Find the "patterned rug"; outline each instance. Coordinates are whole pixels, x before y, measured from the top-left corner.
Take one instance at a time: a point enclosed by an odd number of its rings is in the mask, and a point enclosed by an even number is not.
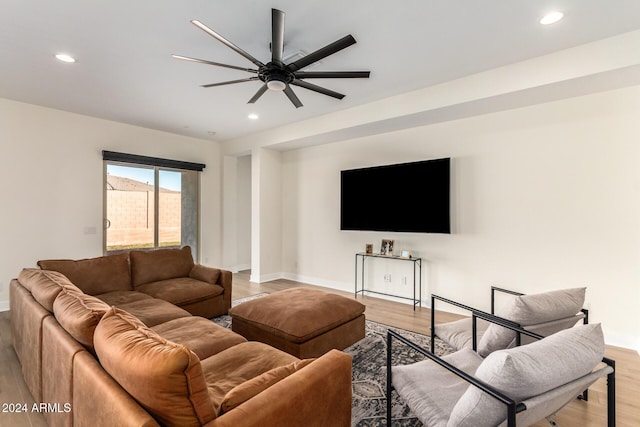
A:
[[[344,350],[353,356],[352,378],[353,383],[352,426],[357,427],[371,427],[386,426],[386,385],[387,329],[392,329],[424,348],[430,349],[430,337],[366,320],[365,338]],[[392,426],[399,427],[422,426],[421,422],[414,416],[397,394],[393,392],[392,399]],[[398,342],[394,340],[392,359],[394,365],[408,364],[424,360],[424,357]],[[435,352],[439,355],[448,354],[453,350],[440,340],[436,339]]]
[[[430,345],[430,338],[424,335],[388,326],[375,322],[366,320],[365,338],[344,350],[353,356],[352,380],[353,384],[352,427],[371,427],[386,426],[386,346],[387,329],[392,329],[421,346],[428,349]],[[421,422],[412,414],[410,410],[394,392],[392,402],[392,427],[413,427],[422,426]],[[422,356],[394,340],[392,360],[394,364],[406,364],[424,360]],[[444,343],[436,338],[435,352],[439,355],[449,354],[452,350]],[[226,315],[211,319],[216,323],[227,328],[231,327],[231,317]],[[258,298],[268,294],[257,294],[249,297],[233,301],[232,305],[237,305],[243,302]]]

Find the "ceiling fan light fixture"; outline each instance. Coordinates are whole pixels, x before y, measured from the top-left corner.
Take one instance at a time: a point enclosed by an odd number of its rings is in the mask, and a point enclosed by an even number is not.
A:
[[[273,79],[275,80],[271,80],[266,83],[269,90],[276,91],[283,91],[286,87],[286,83],[283,81]]]

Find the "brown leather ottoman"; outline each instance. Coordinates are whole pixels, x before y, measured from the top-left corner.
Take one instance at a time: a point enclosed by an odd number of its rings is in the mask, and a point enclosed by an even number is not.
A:
[[[244,303],[230,309],[229,313],[232,318],[232,330],[250,340],[262,342],[287,352],[299,358],[308,358],[317,357],[333,349],[341,350],[364,338],[365,330],[364,305],[358,301],[327,292],[303,288],[292,288]]]

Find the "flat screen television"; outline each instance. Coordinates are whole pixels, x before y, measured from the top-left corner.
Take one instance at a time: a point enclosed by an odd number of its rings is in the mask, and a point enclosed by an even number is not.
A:
[[[381,231],[426,233],[450,233],[450,158],[437,159],[348,170],[341,171],[341,195],[340,226],[342,230]]]

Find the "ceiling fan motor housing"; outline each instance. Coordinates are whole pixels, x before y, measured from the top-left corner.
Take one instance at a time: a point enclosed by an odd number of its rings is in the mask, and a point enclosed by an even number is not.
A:
[[[293,73],[282,66],[274,63],[275,62],[269,62],[264,66],[259,68],[258,73],[258,78],[266,84],[272,90],[284,90],[285,87],[295,79],[295,77]]]

